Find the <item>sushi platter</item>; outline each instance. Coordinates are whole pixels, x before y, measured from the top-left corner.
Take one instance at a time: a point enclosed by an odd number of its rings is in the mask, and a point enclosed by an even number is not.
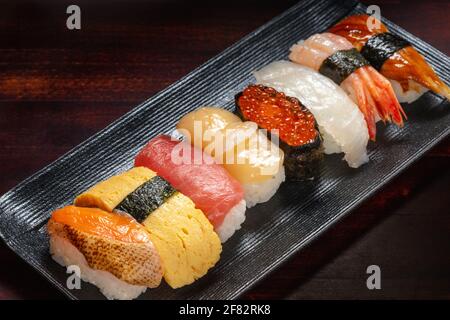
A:
[[[369,27],[365,6],[355,1],[303,1],[267,23],[163,91],[143,103],[86,141],[0,197],[0,236],[9,247],[71,299],[234,299],[364,201],[450,133],[450,58],[383,17],[375,26]],[[83,279],[80,289],[69,289],[66,270],[75,266]]]

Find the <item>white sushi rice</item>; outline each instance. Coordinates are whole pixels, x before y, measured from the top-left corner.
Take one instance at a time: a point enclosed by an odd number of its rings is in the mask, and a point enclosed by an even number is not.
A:
[[[263,203],[269,200],[276,192],[281,184],[281,183],[285,181],[285,173],[284,166],[282,166],[279,171],[268,179],[260,183],[252,183],[242,184],[244,191],[244,196],[246,203],[247,207],[250,208],[259,203]]]
[[[428,89],[422,86],[416,82],[412,80],[408,80],[408,84],[409,90],[405,91],[403,89],[399,82],[395,80],[388,80],[391,82],[392,86],[397,98],[400,103],[411,103],[420,98],[424,93],[428,91]]]
[[[81,252],[67,240],[59,236],[53,235],[50,239],[50,252],[54,260],[61,265],[65,267],[73,265],[78,266],[80,270],[81,279],[98,287],[103,294],[109,299],[113,299],[128,300],[137,298],[142,293],[146,291],[146,287],[144,286],[131,285],[119,279],[109,272],[90,268],[85,258]]]
[[[246,201],[242,200],[232,208],[230,210],[226,215],[221,225],[215,230],[219,236],[222,243],[226,242],[235,232],[241,228],[241,224],[245,221]]]

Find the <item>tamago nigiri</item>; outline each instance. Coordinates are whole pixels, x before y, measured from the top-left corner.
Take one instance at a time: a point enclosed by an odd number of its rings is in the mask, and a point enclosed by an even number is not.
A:
[[[120,215],[127,214],[135,219],[144,226],[162,261],[164,280],[173,288],[178,288],[192,283],[206,274],[219,260],[222,248],[218,235],[214,232],[213,227],[201,210],[196,208],[192,200],[173,188],[165,179],[146,167],[135,167],[129,170],[98,183],[79,195],[74,202],[76,206],[85,207],[96,207],[103,210]]]

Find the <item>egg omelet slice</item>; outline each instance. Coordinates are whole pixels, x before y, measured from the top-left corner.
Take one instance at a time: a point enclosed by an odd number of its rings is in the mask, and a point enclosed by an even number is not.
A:
[[[190,284],[199,278],[205,275],[209,269],[215,265],[219,259],[222,248],[220,240],[218,236],[214,231],[213,227],[201,210],[195,208],[194,204],[189,198],[178,192],[176,192],[163,204],[149,215],[143,222],[150,235],[152,241],[160,255],[163,262],[164,278],[169,285],[173,288],[178,288]]]
[[[102,209],[108,212],[112,212],[117,205],[129,194],[146,182],[156,176],[156,173],[145,167],[136,167],[112,177],[93,186],[89,189],[81,194],[75,199],[74,204],[81,207],[94,207]]]

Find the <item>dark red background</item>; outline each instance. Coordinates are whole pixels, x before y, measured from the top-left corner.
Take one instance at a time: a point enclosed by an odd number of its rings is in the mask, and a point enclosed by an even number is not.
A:
[[[11,1],[0,2],[0,194],[52,161],[147,98],[181,77],[296,2],[292,1],[214,1],[204,2],[162,1],[75,1],[82,9],[82,30],[67,31],[65,9],[73,1]],[[244,298],[294,299],[299,298],[450,298],[450,139],[447,139],[412,166],[375,196],[247,293]],[[450,54],[449,1],[386,1],[377,1],[383,15],[430,43],[445,53]],[[61,294],[4,246],[0,243],[0,299],[61,298]],[[366,288],[366,267],[372,264],[380,265],[382,273],[382,290],[371,291]]]

